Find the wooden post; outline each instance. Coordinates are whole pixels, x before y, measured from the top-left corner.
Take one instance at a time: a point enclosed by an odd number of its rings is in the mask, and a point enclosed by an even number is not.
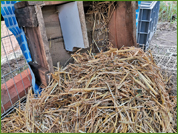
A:
[[[30,6],[26,7],[16,10],[15,11],[16,18],[19,26],[22,27],[37,27],[38,23],[35,11],[35,8],[33,6]]]
[[[118,1],[117,3],[118,5],[113,14],[113,16],[112,16],[108,26],[109,28],[109,39],[114,46],[115,47],[120,48],[123,46],[136,46],[136,11],[136,2],[134,1]]]
[[[79,14],[80,20],[82,31],[84,44],[85,48],[88,48],[89,47],[89,43],[88,38],[86,24],[85,17],[83,5],[83,1],[77,1],[77,3]]]
[[[51,56],[50,52],[49,51],[49,45],[48,40],[46,35],[46,31],[44,23],[43,15],[42,14],[41,7],[39,5],[35,5],[35,9],[37,17],[37,19],[39,23],[38,27],[39,35],[40,39],[39,39],[42,51],[42,54],[45,60],[44,59],[45,65],[45,66],[50,72],[54,72],[52,59]]]

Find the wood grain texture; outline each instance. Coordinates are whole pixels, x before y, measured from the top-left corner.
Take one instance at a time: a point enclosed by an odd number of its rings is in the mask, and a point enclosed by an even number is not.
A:
[[[126,2],[118,1],[118,5],[112,16],[108,26],[110,30],[109,35],[109,39],[114,46],[115,47],[119,48],[123,46],[136,46],[136,23],[135,14],[136,6],[135,1],[129,2],[131,1],[124,1]]]
[[[54,66],[57,66],[57,62],[60,62],[60,66],[61,65],[63,66],[65,63],[70,57],[70,53],[65,50],[63,36],[62,38],[62,33],[60,24],[57,11],[56,8],[56,6],[45,6],[47,7],[43,7],[42,10],[45,26],[46,30],[46,34],[48,39],[48,43],[50,44],[50,47],[49,47],[53,63]]]
[[[53,38],[62,37],[62,33],[59,20],[58,13],[56,9],[56,6],[45,6],[47,7],[43,7],[42,10],[43,17],[46,31],[47,37],[49,39]]]
[[[43,1],[44,5],[56,5],[63,4],[71,1]]]
[[[37,14],[37,19],[39,23],[38,27],[39,35],[39,42],[41,43],[39,43],[41,47],[42,56],[44,57],[45,67],[43,67],[47,69],[51,72],[54,72],[52,58],[49,50],[49,46],[48,39],[46,35],[46,31],[45,27],[44,20],[42,13],[41,8],[39,5],[35,5],[35,10]]]
[[[56,40],[52,40],[51,43],[50,51],[52,59],[53,59],[53,65],[56,66],[57,66],[57,62],[60,62],[60,65],[63,66],[64,66],[64,65],[66,62],[71,56],[71,54],[65,50],[64,43],[63,39],[54,39]]]
[[[15,11],[15,15],[19,26],[22,27],[37,27],[38,23],[36,15],[35,8],[32,6],[27,6],[29,7],[25,7],[20,9],[16,9]]]
[[[50,72],[46,69],[42,67],[40,67],[39,70],[39,75],[42,83],[46,86],[48,86],[49,82],[47,74]]]
[[[46,87],[48,84],[48,79],[47,74],[50,72],[48,70],[42,67],[38,64],[33,62],[30,62],[29,64],[31,68],[35,75],[36,81],[38,85],[44,84]]]
[[[44,1],[28,1],[28,4],[31,5],[39,5],[44,3]]]
[[[78,8],[80,21],[81,25],[82,33],[83,37],[84,45],[85,48],[89,47],[89,42],[87,32],[86,24],[84,10],[83,5],[83,1],[77,1],[77,6]]]
[[[15,9],[23,8],[29,6],[28,1],[21,1],[14,4]]]
[[[21,1],[14,4],[15,9],[23,8],[31,5],[43,4],[43,1]]]
[[[25,28],[24,29],[25,33],[28,44],[28,48],[29,47],[32,58],[33,61],[38,64],[42,66],[42,67],[46,67],[47,68],[46,64],[45,63],[45,58],[44,58],[40,43],[40,40],[39,31],[37,27],[35,28],[36,27],[32,28],[27,28],[29,27]]]

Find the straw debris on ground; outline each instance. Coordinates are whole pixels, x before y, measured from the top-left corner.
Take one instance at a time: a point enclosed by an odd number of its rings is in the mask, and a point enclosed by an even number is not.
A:
[[[23,107],[16,108],[16,112],[1,121],[1,132],[21,132],[44,133],[49,133],[60,132],[65,133],[69,132],[76,133],[145,133],[168,132],[177,132],[177,102],[176,97],[168,95],[169,89],[166,88],[166,84],[169,80],[168,78],[164,78],[160,73],[160,69],[154,62],[151,52],[144,52],[142,49],[133,47],[123,47],[119,50],[111,47],[108,51],[99,53],[94,55],[91,50],[86,53],[77,52],[71,56],[76,60],[73,64],[71,63],[64,68],[56,68],[56,72],[52,76],[52,80],[49,85],[42,92],[40,96],[36,98],[30,90],[27,97],[26,105]]]

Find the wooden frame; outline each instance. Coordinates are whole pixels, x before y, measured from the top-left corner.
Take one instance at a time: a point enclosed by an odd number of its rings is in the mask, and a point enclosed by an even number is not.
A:
[[[26,36],[28,44],[32,57],[33,62],[29,63],[35,75],[37,82],[37,83],[42,84],[41,83],[47,86],[49,80],[48,79],[47,75],[48,73],[52,73],[54,72],[53,68],[53,64],[55,67],[59,61],[61,65],[64,65],[66,61],[70,58],[70,53],[65,50],[64,45],[62,34],[59,21],[58,16],[56,12],[55,7],[60,4],[64,4],[68,2],[66,1],[23,1],[19,2],[14,5],[16,9],[15,12],[18,23],[20,27],[24,27],[24,29]],[[83,2],[78,2],[78,6],[79,14],[81,20],[81,24],[85,47],[89,47],[88,39],[87,35],[83,9]]]
[[[54,73],[53,66],[57,66],[57,62],[60,62],[60,65],[65,65],[67,60],[69,60],[71,56],[71,52],[68,52],[65,50],[64,43],[57,11],[56,8],[58,5],[67,3],[67,1],[22,1],[15,4],[15,8],[16,8],[15,12],[16,16],[19,26],[25,27],[24,29],[28,44],[32,57],[33,62],[29,63],[32,69],[35,74],[36,79],[39,84],[41,83],[47,86],[48,84],[48,73]],[[125,46],[136,46],[136,35],[135,20],[135,16],[136,2],[122,2],[118,1],[117,3],[122,6],[118,6],[113,15],[108,25],[110,29],[109,38],[114,45],[114,46],[119,48],[124,45]],[[92,40],[90,33],[92,28],[86,24],[84,8],[90,2],[86,2],[78,1],[77,5],[78,7],[79,14],[85,47],[87,47],[91,44]],[[124,16],[130,16],[128,17],[122,17]],[[124,27],[121,26],[124,24]]]

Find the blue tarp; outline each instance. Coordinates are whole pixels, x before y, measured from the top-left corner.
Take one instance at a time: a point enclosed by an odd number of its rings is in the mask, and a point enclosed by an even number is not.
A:
[[[138,1],[138,9],[136,11],[136,28],[138,24],[139,13],[141,1]]]

